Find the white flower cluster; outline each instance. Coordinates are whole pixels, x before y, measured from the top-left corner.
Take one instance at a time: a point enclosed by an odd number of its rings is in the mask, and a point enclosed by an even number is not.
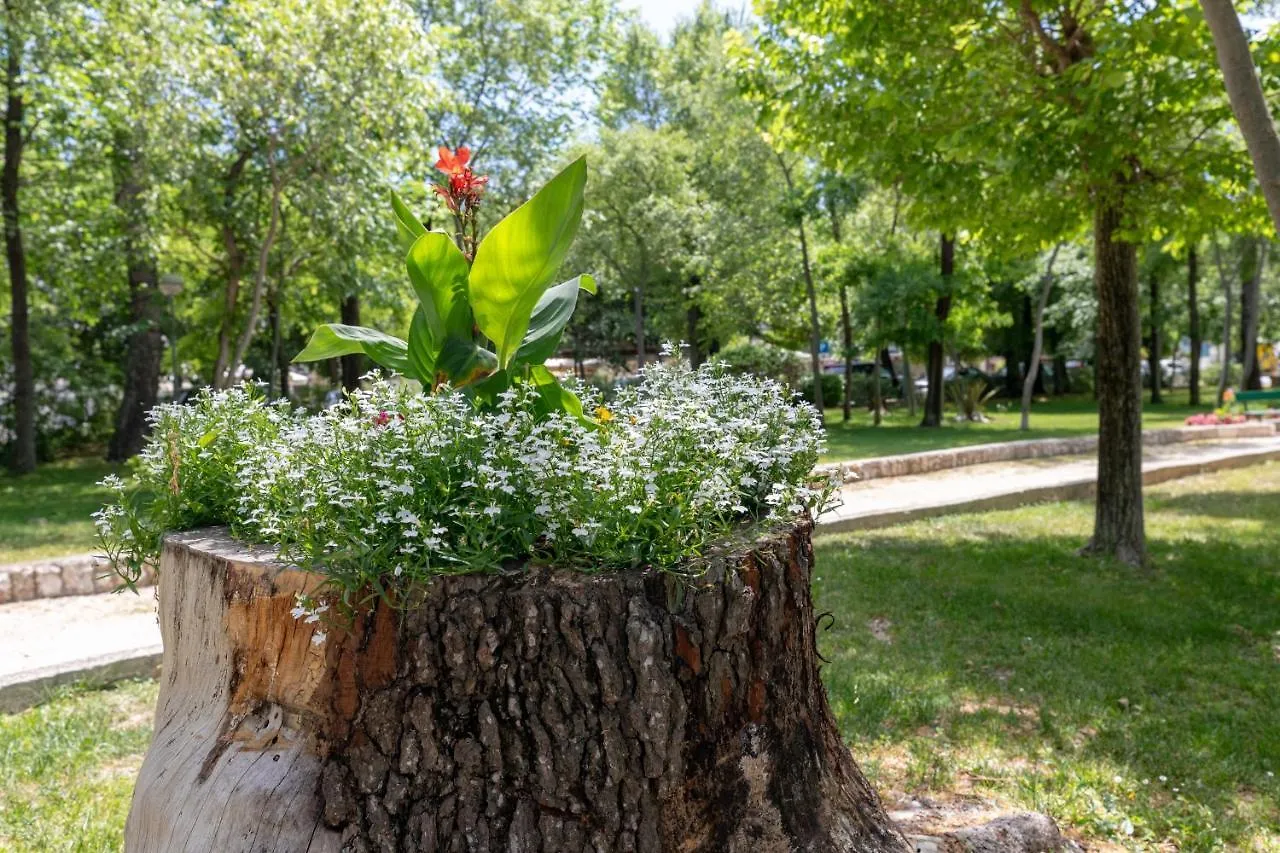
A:
[[[587,571],[653,565],[673,570],[743,521],[780,519],[813,509],[828,493],[810,477],[823,443],[815,410],[792,400],[777,383],[729,374],[717,364],[693,370],[676,361],[647,370],[643,382],[606,405],[588,389],[579,389],[597,425],[587,425],[570,415],[540,411],[537,392],[520,386],[507,391],[493,409],[479,410],[462,394],[423,395],[381,379],[321,415],[311,416],[264,403],[243,389],[212,394],[194,408],[168,407],[158,417],[152,443],[143,457],[143,484],[161,492],[177,478],[178,493],[164,497],[173,507],[160,522],[169,529],[191,521],[221,521],[245,538],[274,544],[298,564],[329,574],[340,586],[352,591],[440,574],[494,570],[540,558]]]

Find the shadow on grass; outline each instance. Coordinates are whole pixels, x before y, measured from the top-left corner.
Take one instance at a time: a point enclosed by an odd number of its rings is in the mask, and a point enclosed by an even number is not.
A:
[[[1229,807],[1240,791],[1278,785],[1265,772],[1280,769],[1280,663],[1280,571],[1280,529],[1247,538],[1198,526],[1203,541],[1157,536],[1149,542],[1153,571],[1143,575],[1111,561],[1076,557],[1082,538],[1068,532],[1086,513],[1080,505],[1057,505],[1019,511],[1017,530],[998,523],[1000,514],[824,539],[817,546],[816,604],[835,615],[838,623],[819,640],[831,663],[822,671],[843,733],[856,745],[911,738],[929,726],[935,743],[976,750],[997,748],[1032,764],[1056,761],[1121,770],[1134,778],[1167,778],[1214,813]],[[1240,506],[1231,516],[1280,519],[1280,494],[1216,494]],[[1161,497],[1154,509],[1210,515],[1216,504],[1196,496]],[[887,620],[891,641],[877,640],[867,626],[871,620]]]

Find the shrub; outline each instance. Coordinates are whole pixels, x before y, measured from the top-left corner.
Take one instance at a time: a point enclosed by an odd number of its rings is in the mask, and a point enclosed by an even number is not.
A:
[[[823,373],[821,377],[824,406],[831,407],[840,404],[843,399],[843,379],[840,375]],[[801,397],[812,405],[816,405],[813,380],[811,376],[806,379],[801,387]],[[881,392],[888,396],[888,384],[887,382]],[[859,380],[855,377],[855,389]]]
[[[803,359],[794,352],[771,344],[742,341],[727,346],[714,357],[727,365],[733,373],[748,374],[777,381],[795,388],[802,384],[808,368]]]
[[[126,579],[135,579],[144,561],[155,558],[163,532],[226,523],[237,537],[277,547],[284,558],[327,576],[351,606],[373,591],[385,593],[439,574],[492,571],[540,560],[588,571],[648,566],[686,572],[690,559],[743,523],[770,522],[812,509],[825,499],[826,487],[809,480],[824,438],[814,410],[794,402],[779,383],[734,375],[714,363],[695,371],[674,362],[649,368],[640,386],[622,389],[608,409],[591,388],[576,388],[600,424],[588,430],[570,413],[544,411],[536,387],[513,386],[489,409],[460,394],[425,395],[381,378],[328,411],[312,416],[243,388],[204,394],[193,407],[159,406],[151,439],[141,456],[134,491],[111,479],[122,501],[97,513],[97,524],[106,552]]]

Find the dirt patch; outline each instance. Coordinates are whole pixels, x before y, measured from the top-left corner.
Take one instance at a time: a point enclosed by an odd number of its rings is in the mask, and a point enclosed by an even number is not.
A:
[[[888,644],[892,644],[893,638],[891,631],[893,624],[887,617],[877,616],[865,623],[868,630],[876,640]]]

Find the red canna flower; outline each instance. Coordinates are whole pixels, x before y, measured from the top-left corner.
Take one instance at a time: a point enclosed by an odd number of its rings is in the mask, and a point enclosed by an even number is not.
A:
[[[442,145],[438,149],[439,158],[434,168],[453,176],[465,170],[470,158],[470,149],[465,146],[460,146],[456,151],[452,151],[447,147]]]
[[[433,185],[434,192],[443,198],[449,210],[454,216],[457,228],[456,242],[469,260],[473,258],[477,241],[475,217],[489,177],[476,175],[468,165],[471,154],[470,149],[462,145],[455,151],[441,145],[438,150],[439,158],[434,167],[448,175],[447,183]]]

